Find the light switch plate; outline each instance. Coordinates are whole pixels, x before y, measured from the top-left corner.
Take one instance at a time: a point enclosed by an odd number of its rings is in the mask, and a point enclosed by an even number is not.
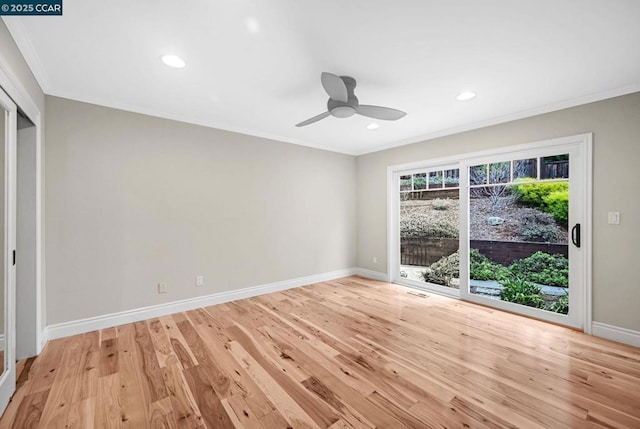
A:
[[[157,285],[157,290],[158,294],[160,294],[167,293],[168,289],[168,284],[165,282],[159,282]]]
[[[617,225],[621,224],[620,223],[620,212],[608,212],[608,224]]]

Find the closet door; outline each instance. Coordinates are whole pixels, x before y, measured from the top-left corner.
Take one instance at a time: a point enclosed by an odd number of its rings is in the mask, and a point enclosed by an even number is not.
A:
[[[15,265],[16,221],[16,154],[17,110],[16,105],[4,91],[0,88],[0,134],[1,138],[0,153],[0,244],[0,284],[3,288],[0,297],[0,411],[4,411],[15,389],[15,289],[16,269]]]

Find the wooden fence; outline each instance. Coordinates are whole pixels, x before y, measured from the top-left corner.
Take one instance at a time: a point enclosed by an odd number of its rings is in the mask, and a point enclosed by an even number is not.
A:
[[[516,260],[526,258],[539,251],[551,254],[560,254],[568,258],[568,246],[564,244],[555,244],[526,242],[504,241],[470,240],[471,249],[476,249],[482,254],[494,262],[507,266]],[[459,244],[459,239],[428,238],[422,237],[402,237],[401,242],[401,265],[428,266],[442,258],[451,254],[458,250]]]

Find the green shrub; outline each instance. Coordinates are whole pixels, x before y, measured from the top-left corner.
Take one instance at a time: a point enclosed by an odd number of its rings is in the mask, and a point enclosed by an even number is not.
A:
[[[414,176],[414,189],[426,189],[426,177],[422,176]]]
[[[431,264],[429,268],[423,273],[423,277],[426,282],[429,282],[442,285],[449,286],[452,278],[459,278],[459,268],[460,262],[459,253],[457,250],[456,252],[448,256],[443,257],[435,263]]]
[[[552,214],[559,223],[565,226],[568,224],[569,198],[569,192],[567,188],[566,190],[552,192],[543,198],[545,205],[544,210]]]
[[[412,213],[408,214],[402,214],[400,221],[400,232],[402,237],[423,237],[446,238],[458,238],[459,230],[457,226],[442,220],[433,220],[428,214],[418,213]]]
[[[531,225],[523,224],[520,233],[523,240],[529,242],[535,242],[554,243],[560,240],[560,235],[555,227],[551,225]]]
[[[509,275],[509,270],[502,265],[492,261],[482,254],[476,249],[470,249],[470,279],[479,280],[501,280],[505,278]]]
[[[513,276],[540,284],[551,286],[568,287],[568,276],[569,272],[568,265],[568,259],[561,255],[553,255],[539,251],[529,257],[518,260],[513,263],[509,266],[509,270]]]
[[[503,301],[507,301],[536,308],[544,308],[544,301],[542,292],[540,287],[529,281],[516,277],[511,277],[501,281],[503,288],[500,293],[500,297]]]
[[[430,175],[429,180],[429,185],[441,185],[443,180],[442,175],[438,174],[434,174],[436,175]]]
[[[555,223],[554,218],[551,214],[543,212],[534,211],[533,213],[526,213],[521,218],[521,223],[520,234],[523,241],[536,242],[557,242],[562,238]]]
[[[512,186],[511,190],[516,196],[517,200],[532,206],[541,208],[545,206],[544,197],[545,197],[554,192],[563,191],[568,191],[568,182],[526,183],[535,179],[520,179],[520,183]]]
[[[450,187],[459,186],[459,178],[457,177],[446,177],[445,180],[445,186]]]
[[[568,295],[564,295],[559,298],[558,301],[554,302],[546,307],[546,310],[558,313],[564,314],[568,314],[569,308],[569,300]]]
[[[531,183],[525,183],[531,180],[525,179],[521,179],[523,183],[514,185],[510,188],[518,201],[552,214],[559,223],[566,225],[568,220],[569,182]]]

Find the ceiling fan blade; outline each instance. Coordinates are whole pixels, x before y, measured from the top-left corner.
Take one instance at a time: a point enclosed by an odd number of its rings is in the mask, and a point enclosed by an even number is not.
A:
[[[296,127],[300,127],[308,125],[314,123],[323,119],[331,115],[328,111],[323,113],[306,120],[297,124],[296,123]]]
[[[321,81],[324,88],[327,93],[331,99],[342,102],[346,103],[348,100],[348,95],[347,88],[344,82],[340,77],[333,74],[324,71],[321,75]]]
[[[405,112],[395,109],[385,107],[368,105],[359,105],[356,111],[360,115],[377,119],[384,120],[397,120],[405,116],[406,114]]]

